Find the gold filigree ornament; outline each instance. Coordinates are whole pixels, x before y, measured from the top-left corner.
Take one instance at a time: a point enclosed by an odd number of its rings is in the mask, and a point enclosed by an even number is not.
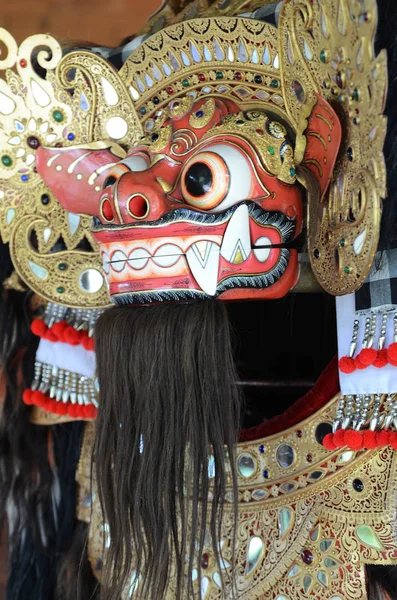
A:
[[[334,0],[330,1],[286,0],[282,6],[278,28],[254,19],[226,17],[198,19],[179,23],[152,35],[131,54],[120,72],[121,78],[125,81],[145,129],[152,130],[155,113],[186,94],[196,100],[203,97],[216,96],[237,100],[244,110],[260,108],[273,112],[285,119],[297,136],[297,144],[301,143],[306,121],[299,118],[309,112],[316,94],[324,96],[337,111],[343,126],[343,143],[332,183],[321,201],[308,208],[308,242],[313,272],[323,288],[334,295],[353,292],[363,283],[370,269],[378,243],[381,211],[381,199],[385,197],[385,168],[382,150],[386,131],[386,120],[383,116],[387,75],[385,51],[374,57],[373,41],[377,20],[376,0]],[[303,148],[297,149],[303,158]]]
[[[310,598],[317,600],[367,600],[365,564],[389,565],[397,564],[397,539],[395,525],[397,481],[397,454],[391,447],[354,451],[344,449],[328,452],[321,443],[322,436],[330,429],[337,412],[339,396],[335,396],[328,404],[301,423],[275,435],[238,445],[236,461],[238,476],[238,523],[236,535],[235,570],[238,598],[242,600],[303,600]],[[103,523],[95,483],[91,488],[91,457],[93,438],[93,424],[86,431],[77,479],[79,484],[78,518],[90,524],[88,548],[90,561],[95,574],[100,581],[104,554],[110,543],[108,526]],[[232,488],[228,489],[220,546],[223,554],[219,566],[214,559],[208,526],[203,556],[200,587],[202,600],[220,600],[228,596],[232,559],[233,521]],[[172,577],[166,598],[172,600],[175,595]],[[130,587],[122,598],[135,598]],[[140,585],[132,571],[130,584]]]
[[[141,130],[125,87],[121,83],[115,70],[105,61],[93,54],[82,52],[75,56],[73,73],[68,67],[67,56],[64,63],[65,69],[56,75],[56,69],[62,59],[62,49],[56,40],[47,35],[37,35],[27,38],[19,48],[11,35],[0,28],[0,39],[6,47],[7,54],[0,62],[0,71],[4,71],[0,83],[0,233],[3,241],[9,243],[11,257],[17,274],[28,287],[49,301],[75,308],[100,308],[109,304],[108,293],[96,244],[90,232],[91,217],[69,213],[60,206],[35,170],[36,152],[40,145],[52,147],[99,143],[104,147],[102,140],[112,140],[107,144],[115,155],[115,162],[126,153],[116,144],[133,144]]]
[[[183,98],[189,97],[189,102],[214,96],[237,101],[243,111],[264,110],[284,121],[296,138],[294,154],[304,160],[305,130],[316,93],[324,96],[338,112],[343,128],[343,143],[333,179],[321,202],[316,197],[308,208],[308,244],[312,269],[322,288],[335,295],[353,292],[363,283],[370,269],[379,239],[381,200],[385,195],[385,168],[382,150],[387,122],[382,115],[386,83],[386,56],[383,52],[375,59],[373,45],[377,16],[376,0],[285,0],[281,9],[278,28],[259,20],[224,16],[182,21],[194,15],[186,9],[198,7],[200,15],[230,15],[247,7],[244,2],[226,2],[224,6],[199,0],[180,10],[175,3],[164,5],[164,14],[170,9],[177,23],[148,37],[130,56],[119,72],[98,56],[85,50],[68,53],[62,60],[59,44],[47,36],[32,36],[19,49],[7,33],[1,33],[10,52],[0,67],[9,69],[0,88],[0,150],[1,230],[4,241],[10,240],[16,271],[28,285],[49,299],[69,305],[100,306],[108,301],[102,278],[102,287],[93,293],[81,290],[81,272],[93,269],[101,279],[97,255],[82,251],[79,245],[84,238],[94,246],[85,217],[71,217],[57,205],[34,171],[34,149],[27,147],[27,138],[33,136],[46,145],[95,142],[111,138],[127,150],[154,129],[156,115],[185,109]],[[76,267],[60,272],[57,265],[67,263],[50,252],[60,235]],[[46,70],[45,80],[37,74],[32,63],[32,50],[40,49],[35,60]],[[49,195],[50,203],[45,207],[39,200],[43,194]],[[36,239],[26,232],[35,220]],[[52,48],[50,60],[41,47]],[[321,137],[320,142],[326,146],[330,141]],[[70,132],[76,137],[73,143],[68,138]],[[70,279],[70,288],[65,285],[65,277]]]

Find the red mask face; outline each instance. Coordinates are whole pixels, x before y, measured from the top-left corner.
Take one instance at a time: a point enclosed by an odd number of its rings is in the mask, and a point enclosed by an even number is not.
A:
[[[298,278],[297,251],[289,246],[302,229],[302,190],[296,183],[293,150],[285,125],[279,117],[259,111],[244,112],[233,102],[212,98],[193,104],[182,100],[171,103],[167,116],[160,114],[145,138],[128,156],[108,171],[100,192],[83,207],[83,198],[71,194],[59,201],[72,211],[95,214],[94,236],[99,245],[111,297],[118,303],[145,303],[213,297],[230,300],[251,298],[270,299],[283,297],[295,284]],[[48,183],[50,178],[43,167],[40,171]]]

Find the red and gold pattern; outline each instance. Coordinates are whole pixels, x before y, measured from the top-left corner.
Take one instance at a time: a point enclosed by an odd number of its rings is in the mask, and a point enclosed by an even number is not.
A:
[[[310,417],[282,432],[239,444],[237,452],[237,467],[239,479],[238,516],[236,563],[238,597],[244,600],[303,600],[309,598],[317,600],[367,600],[365,564],[397,564],[397,540],[394,526],[397,485],[395,451],[389,447],[378,448],[372,451],[339,449],[329,453],[320,442],[324,434],[330,428],[337,412],[338,395]],[[91,524],[88,548],[91,566],[100,580],[104,549],[107,545],[107,525],[102,522],[95,487],[90,486],[93,427],[87,430],[78,474],[79,492],[79,518]],[[221,543],[221,574],[213,556],[209,533],[201,561],[201,599],[218,600],[222,597],[222,585],[226,585],[232,558],[232,504],[227,504]],[[131,572],[131,588],[125,592],[125,598],[133,598],[133,585],[139,585]],[[170,600],[176,596],[171,582],[167,596]]]

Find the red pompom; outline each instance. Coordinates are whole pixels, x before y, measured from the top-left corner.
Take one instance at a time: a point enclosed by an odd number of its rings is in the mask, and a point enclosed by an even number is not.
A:
[[[354,430],[347,430],[346,429],[344,438],[345,440],[345,444],[352,450],[358,450],[362,448],[363,446],[363,437],[361,433],[361,432]]]
[[[80,341],[80,333],[73,328],[73,327],[69,326],[64,332],[63,341],[71,345],[79,345]]]
[[[393,342],[388,348],[387,351],[389,365],[390,364],[394,366],[397,366],[397,343]]]
[[[363,364],[360,360],[358,356],[354,359],[355,366],[357,370],[358,369],[362,370],[367,368],[367,365]]]
[[[95,350],[95,344],[93,336],[88,339],[89,344],[88,345],[88,350],[93,351]]]
[[[361,363],[367,367],[373,364],[377,358],[378,352],[373,348],[365,348],[360,351],[360,352],[357,358]]]
[[[395,450],[397,450],[397,432],[390,432],[389,441],[390,446]]]
[[[68,407],[68,414],[73,418],[78,418],[79,414],[79,405],[75,404],[69,404]]]
[[[376,432],[371,430],[367,430],[363,432],[363,448],[370,449],[375,449],[378,445]]]
[[[381,430],[383,431],[377,432],[377,439],[378,447],[385,447],[389,445],[390,437],[390,431],[386,430]]]
[[[334,443],[336,448],[344,447],[345,445],[345,441],[344,437],[345,431],[344,429],[340,429],[335,432],[333,440]]]
[[[31,330],[33,334],[39,337],[44,337],[48,329],[47,325],[45,324],[43,320],[39,319],[34,319],[31,325]]]
[[[378,351],[378,355],[373,365],[374,366],[378,368],[382,368],[387,365],[388,361],[388,355],[387,350],[388,349],[384,348],[383,349]]]
[[[83,335],[82,337],[81,335],[81,344],[86,350],[90,350],[90,340],[87,335]]]
[[[332,451],[336,449],[336,446],[333,439],[334,435],[332,433],[328,433],[323,439],[322,443],[323,445],[327,450]]]
[[[345,374],[349,374],[355,371],[357,369],[356,368],[354,360],[355,359],[345,356],[339,360],[339,370]]]
[[[46,405],[46,409],[48,412],[57,413],[57,406],[58,402],[54,399],[48,399],[48,401]]]
[[[85,406],[85,418],[90,419],[95,419],[97,416],[97,408],[93,405],[87,405],[89,406]]]
[[[42,404],[45,400],[45,395],[40,391],[36,390],[32,392],[31,398],[32,404],[39,406],[42,406]]]
[[[54,343],[59,341],[57,336],[49,329],[48,330],[46,333],[45,338],[46,339],[49,341]]]
[[[60,401],[58,410],[60,415],[67,415],[68,413],[68,408],[66,403]]]
[[[31,405],[32,403],[32,397],[33,391],[30,389],[26,389],[23,393],[22,397],[23,401],[26,405]]]
[[[59,322],[54,324],[52,328],[51,327],[51,332],[57,337],[59,341],[63,341],[63,338],[65,330],[69,327],[68,323],[65,321],[61,321]]]

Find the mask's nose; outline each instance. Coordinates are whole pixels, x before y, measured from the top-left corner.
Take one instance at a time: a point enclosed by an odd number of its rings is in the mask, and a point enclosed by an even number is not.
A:
[[[153,221],[180,204],[168,198],[166,194],[171,187],[151,169],[143,172],[132,172],[123,165],[117,165],[108,176],[104,183],[104,189],[101,197],[100,210],[100,218],[103,223],[117,223],[124,224],[133,223],[145,220]]]

